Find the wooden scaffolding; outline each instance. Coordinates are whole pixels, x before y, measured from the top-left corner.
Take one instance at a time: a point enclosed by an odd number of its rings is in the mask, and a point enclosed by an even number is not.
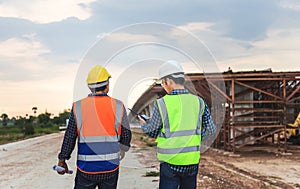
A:
[[[269,70],[264,71],[238,72],[211,73],[209,74],[187,74],[188,81],[186,86],[191,92],[204,98],[210,108],[212,115],[216,124],[220,130],[219,134],[214,144],[216,148],[221,148],[232,151],[235,151],[247,145],[254,144],[269,144],[276,145],[287,152],[287,138],[286,134],[287,124],[293,122],[300,111],[300,72],[273,72]],[[153,106],[153,101],[165,94],[161,86],[154,83],[138,100],[133,107],[134,110],[148,114],[151,112],[149,107]]]

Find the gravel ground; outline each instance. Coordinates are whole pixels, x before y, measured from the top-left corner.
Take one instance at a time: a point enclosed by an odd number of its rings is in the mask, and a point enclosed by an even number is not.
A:
[[[54,171],[52,170],[52,166],[57,163],[57,158],[63,138],[63,133],[58,133],[39,137],[0,146],[0,168],[1,166],[0,175],[0,189],[7,189],[19,188],[30,189],[34,188],[43,189],[51,189],[55,188],[60,189],[64,189],[73,188],[75,174],[69,175],[59,175]],[[146,173],[149,169],[142,165],[137,159],[138,155],[134,150],[130,150],[122,161],[120,171],[118,187],[120,189],[138,189],[143,188],[152,189],[158,187],[158,179],[155,177],[145,177]],[[74,150],[72,157],[68,162],[69,168],[75,170],[75,163],[76,153]]]
[[[198,176],[197,188],[226,189],[254,189],[252,188],[269,189],[279,188],[288,189],[300,189],[300,146],[294,146],[290,145],[288,148],[288,153],[279,152],[277,147],[273,146],[247,146],[234,154],[230,152],[226,152],[221,150],[210,149],[201,155],[200,166]],[[148,167],[154,167],[158,168],[159,163],[156,158],[156,152],[155,147],[151,147],[146,143],[150,143],[154,140],[146,138],[137,128],[136,130],[133,130],[134,136],[133,144],[136,151],[140,152],[139,156],[142,164]]]
[[[255,147],[248,147],[234,154],[218,150],[211,149],[201,155],[200,167],[198,177],[198,188],[218,188],[243,189],[262,188],[266,189],[281,188],[287,189],[291,188],[300,188],[300,146],[289,146],[289,153],[286,154],[279,152],[277,148],[257,146]],[[51,167],[57,163],[57,157],[63,138],[63,133],[57,133],[8,144],[4,145],[0,145],[0,189],[7,189],[20,188],[29,189],[33,188],[52,189],[54,188],[63,189],[73,188],[75,174],[69,175],[58,175]],[[145,138],[138,129],[135,128],[132,143],[132,147],[121,163],[118,187],[120,189],[139,189],[143,188],[152,189],[158,188],[159,177],[155,176],[145,177],[146,173],[151,171],[158,172],[159,162],[157,161],[155,147],[151,147],[153,140]],[[76,152],[73,152],[72,158],[68,162],[69,168],[75,170],[75,164]]]

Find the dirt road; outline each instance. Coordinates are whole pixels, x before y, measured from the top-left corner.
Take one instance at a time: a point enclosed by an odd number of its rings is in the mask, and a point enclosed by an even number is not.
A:
[[[213,189],[254,189],[252,188],[269,189],[280,188],[287,189],[300,189],[300,146],[289,146],[288,151],[290,153],[285,153],[279,152],[277,147],[273,146],[265,146],[248,146],[234,154],[232,153],[214,149],[210,149],[201,155],[198,177],[198,182],[197,184],[198,188]],[[158,165],[156,158],[155,148],[146,144],[151,144],[152,139],[148,139],[138,130],[133,130],[134,134],[134,142],[142,153],[139,155],[141,156],[140,160],[143,165],[149,166]]]
[[[62,139],[63,134],[53,134],[45,136],[34,138],[5,145],[0,145],[0,164],[1,168],[0,172],[1,178],[0,177],[1,188],[5,188],[9,189],[16,188],[71,188],[69,184],[73,184],[73,175],[64,176],[60,176],[50,169],[57,163],[57,156],[60,146]],[[72,158],[69,165],[74,165],[74,159]]]
[[[29,189],[36,188],[47,189],[51,189],[55,188],[60,189],[64,189],[73,188],[75,174],[71,175],[59,175],[54,171],[52,171],[52,166],[57,163],[57,155],[59,152],[63,136],[63,133],[58,133],[21,141],[0,146],[0,189],[7,189],[20,188]],[[153,189],[158,185],[157,178],[149,177],[144,177],[144,176],[148,169],[141,165],[137,159],[137,155],[131,150],[121,162],[120,175],[118,186],[121,189],[148,188]],[[69,168],[75,170],[75,157],[76,152],[73,152],[72,158],[68,162]]]
[[[201,159],[198,177],[198,188],[211,188],[250,189],[255,188],[272,189],[276,188],[293,189],[300,189],[300,146],[293,146],[289,147],[289,154],[279,153],[276,148],[265,148],[259,147],[247,147],[246,150],[234,154],[218,150],[209,150],[205,153],[201,155]],[[60,189],[64,189],[73,188],[75,174],[71,175],[59,175],[51,169],[53,165],[57,163],[57,155],[60,149],[63,133],[58,133],[0,146],[0,188],[4,189],[23,188],[27,189],[36,188],[51,189],[55,188]],[[148,142],[140,132],[133,131],[132,149],[121,162],[120,174],[118,186],[119,189],[139,189],[143,188],[152,189],[158,188],[158,177],[145,177],[146,172],[158,169],[159,165],[157,160],[155,147],[151,147],[151,140]],[[76,152],[73,152],[72,158],[68,163],[70,168],[75,170],[75,157]]]

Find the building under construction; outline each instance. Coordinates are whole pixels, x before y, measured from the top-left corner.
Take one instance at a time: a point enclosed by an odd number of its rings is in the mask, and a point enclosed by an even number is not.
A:
[[[293,123],[295,119],[300,111],[300,72],[273,72],[270,70],[258,71],[236,72],[229,71],[222,73],[215,73],[203,74],[199,73],[187,74],[187,79],[186,86],[191,92],[200,96],[206,101],[210,109],[213,118],[220,131],[214,143],[214,147],[232,151],[236,151],[247,145],[268,144],[276,145],[282,150],[287,151],[287,123]],[[154,100],[165,95],[165,92],[159,84],[154,83],[137,101],[132,108],[137,112],[142,112],[148,115],[151,115]]]

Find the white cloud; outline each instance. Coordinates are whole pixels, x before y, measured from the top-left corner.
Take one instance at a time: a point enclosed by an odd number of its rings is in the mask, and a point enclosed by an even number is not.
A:
[[[243,56],[238,57],[225,60],[220,62],[221,66],[225,71],[227,67],[232,67],[234,71],[247,70],[260,70],[270,68],[274,71],[300,71],[300,62],[299,64],[300,57],[299,53],[300,49],[300,45],[298,42],[300,39],[300,29],[288,28],[290,29],[270,29],[267,33],[267,37],[263,40],[252,43],[252,47],[249,49],[245,49],[241,52],[237,52],[237,54],[243,54]]]
[[[61,0],[63,1],[57,0],[31,0],[30,3],[25,0],[5,0],[0,2],[0,17],[10,17],[26,19],[38,23],[47,23],[60,21],[69,17],[75,17],[81,20],[85,20],[91,16],[91,10],[88,5],[96,0]]]
[[[280,2],[280,6],[286,9],[288,9],[296,11],[300,11],[300,2],[297,0],[285,0]]]
[[[165,25],[153,22],[153,27],[150,29],[155,31],[153,32],[158,34],[156,35],[152,35],[151,31],[143,31],[147,29],[140,27],[138,26],[140,25],[136,25],[136,29],[134,32],[136,33],[131,33],[132,31],[127,32],[125,27],[123,32],[121,27],[121,30],[116,32],[110,33],[101,33],[97,35],[97,39],[108,38],[110,43],[111,42],[118,42],[116,43],[125,42],[132,42],[130,43],[139,42],[160,42],[165,40],[168,41],[170,36],[174,38],[183,36],[184,35],[191,35],[187,32],[193,33],[194,32],[204,32],[202,31],[210,32],[214,32],[208,28],[214,25],[214,23],[198,22],[187,23],[186,25],[182,25],[177,27],[175,25],[174,28],[171,26],[169,27],[174,29],[170,31],[165,29],[167,25]],[[150,21],[149,23],[145,22],[146,27],[150,27],[152,23]],[[133,24],[131,27],[135,27]]]
[[[34,34],[29,34],[31,35],[24,35],[23,38],[11,38],[4,41],[0,42],[0,49],[1,49],[0,53],[0,57],[4,57],[23,58],[30,58],[38,56],[42,54],[48,53],[51,51],[50,50],[43,46],[43,44],[39,41],[35,39]]]
[[[1,78],[3,80],[31,80],[40,74],[44,67],[48,62],[44,57],[43,59],[42,55],[52,52],[48,48],[43,45],[40,41],[36,39],[34,34],[29,34],[31,35],[26,35],[21,38],[11,38],[4,41],[0,42],[0,46],[1,52],[0,50]]]
[[[184,25],[177,27],[180,29],[186,30],[190,32],[191,32],[208,31],[213,32],[210,28],[210,27],[215,25],[214,23],[208,22],[190,22],[192,23],[188,23]]]
[[[149,42],[157,41],[157,39],[153,36],[149,35],[137,34],[133,34],[122,32],[116,32],[118,33],[113,33],[109,35],[109,40],[112,42],[135,42],[135,41],[139,42],[143,41],[147,42],[151,41]]]
[[[180,45],[185,46],[191,46],[191,44],[194,44],[196,39],[199,41],[199,45],[194,47],[196,53],[207,52],[206,54],[201,54],[201,58],[205,56],[215,58],[217,61],[200,62],[200,66],[202,70],[205,70],[205,72],[215,72],[224,71],[224,66],[218,66],[218,62],[223,62],[223,61],[237,57],[244,56],[249,54],[245,46],[247,46],[248,42],[231,38],[224,36],[224,32],[225,28],[221,31],[213,29],[218,23],[206,22],[191,22],[193,23],[188,23],[184,25],[179,26],[180,29],[187,32],[183,32],[179,30],[174,29],[172,32],[173,35],[180,37],[185,37],[189,34],[188,32],[193,34],[197,38],[192,38],[192,40],[181,40],[185,43],[181,43]],[[192,65],[187,70],[195,70],[190,72],[199,72],[199,69],[194,69]],[[202,49],[199,49],[199,46],[203,46]],[[210,56],[209,51],[211,54]]]
[[[299,71],[300,67],[299,63],[297,64],[299,61],[300,56],[299,56],[293,52],[286,52],[282,54],[281,54],[277,52],[271,53],[271,52],[267,54],[254,54],[251,56],[240,57],[237,59],[230,59],[222,61],[219,62],[220,66],[222,70],[226,71],[229,66],[233,71],[248,71],[259,70],[272,69],[272,71],[280,72],[281,71]]]
[[[25,112],[30,115],[32,114],[31,108],[37,105],[39,109],[38,113],[42,113],[46,110],[57,115],[60,112],[67,108],[71,108],[73,83],[78,66],[78,62],[68,63],[62,58],[54,58],[49,49],[38,40],[34,34],[30,34],[28,35],[24,35],[23,38],[13,38],[0,42],[0,68],[0,84],[2,87],[0,93],[0,107],[0,111],[7,113],[10,117],[18,115],[25,116]],[[57,64],[57,59],[61,63]]]
[[[300,43],[299,45],[300,37],[300,29],[296,28],[288,28],[284,29],[273,29],[268,31],[266,35],[267,35],[266,39],[253,43],[255,47],[265,51],[269,49],[270,50],[275,51],[273,50],[292,51],[300,51]]]
[[[28,81],[30,82],[36,80],[47,80],[58,77],[63,77],[68,70],[68,66],[70,66],[79,63],[75,60],[71,63],[68,57],[62,57],[54,56],[49,48],[45,46],[42,42],[38,40],[35,34],[28,34],[23,36],[23,38],[11,38],[4,41],[0,42],[0,68],[1,66],[0,75],[0,80],[20,82],[21,81]]]
[[[44,80],[20,81],[17,82],[13,81],[4,81],[0,80],[0,84],[2,87],[0,93],[0,98],[2,99],[0,102],[0,112],[5,112],[10,116],[8,117],[17,116],[25,116],[25,114],[33,115],[33,112],[31,110],[34,106],[38,107],[38,114],[43,113],[47,110],[47,111],[56,115],[60,112],[71,107],[73,101],[72,96],[73,83],[76,72],[78,65],[74,64],[65,65],[53,66],[51,70],[48,71],[52,74],[52,78],[47,78]],[[55,72],[60,72],[56,75]]]
[[[212,52],[216,59],[220,71],[226,71],[230,67],[235,71],[242,71],[259,70],[271,68],[274,71],[300,71],[300,62],[299,64],[300,56],[299,54],[300,50],[300,29],[296,28],[270,28],[266,33],[266,37],[261,40],[252,42],[244,40],[239,40],[225,36],[220,32],[209,28],[214,25],[210,23],[189,23],[180,27],[193,33],[203,41]]]

